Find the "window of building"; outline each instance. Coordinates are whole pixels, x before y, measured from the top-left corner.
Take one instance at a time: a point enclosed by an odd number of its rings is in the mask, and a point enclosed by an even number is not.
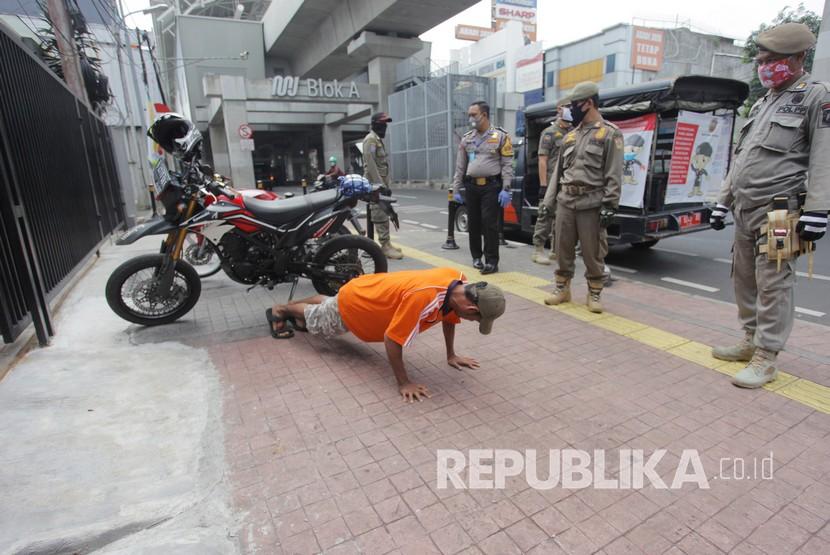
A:
[[[496,69],[500,69],[505,67],[505,61],[503,60],[499,60],[497,61],[496,62],[496,66],[495,64]]]
[[[605,73],[607,74],[615,72],[616,54],[609,54],[606,58],[606,62]]]
[[[554,86],[554,75],[555,75],[553,71],[548,71],[546,74],[546,88],[550,88]]]

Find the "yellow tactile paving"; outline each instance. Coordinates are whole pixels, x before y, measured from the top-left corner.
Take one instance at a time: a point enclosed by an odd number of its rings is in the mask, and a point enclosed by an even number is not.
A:
[[[635,321],[607,313],[595,314],[588,311],[583,304],[567,303],[563,305],[548,307],[593,325],[632,339],[704,367],[732,376],[745,366],[740,363],[724,362],[711,357],[711,347]],[[459,264],[451,260],[409,247],[404,247],[404,254],[425,263],[437,266],[452,266],[460,269],[472,280],[482,279],[497,284],[505,290],[519,297],[544,305],[544,298],[550,294],[537,288],[550,285],[550,281],[519,272],[508,272],[484,276],[470,266]],[[830,388],[780,371],[777,381],[765,385],[764,389],[796,401],[823,413],[830,414]]]

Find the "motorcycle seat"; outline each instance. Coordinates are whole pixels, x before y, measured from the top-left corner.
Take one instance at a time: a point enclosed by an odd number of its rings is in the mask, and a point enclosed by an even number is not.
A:
[[[335,188],[287,199],[271,200],[260,200],[253,197],[246,197],[244,201],[246,208],[258,218],[271,225],[281,225],[293,222],[309,214],[334,204],[338,197],[338,192]]]

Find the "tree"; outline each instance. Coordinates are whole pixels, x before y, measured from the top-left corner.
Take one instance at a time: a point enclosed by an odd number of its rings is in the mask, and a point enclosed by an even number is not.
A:
[[[809,27],[814,35],[818,36],[822,17],[807,9],[800,3],[796,9],[788,6],[781,10],[773,21],[769,24],[762,23],[759,28],[752,32],[747,39],[744,47],[743,58],[744,63],[754,63],[754,59],[758,52],[757,39],[760,33],[784,23],[794,22],[803,23]],[[743,110],[745,115],[758,98],[764,94],[766,90],[761,84],[756,72],[753,76],[750,86],[749,96],[744,105]],[[814,50],[810,50],[805,60],[805,70],[809,72],[812,68],[814,54]]]

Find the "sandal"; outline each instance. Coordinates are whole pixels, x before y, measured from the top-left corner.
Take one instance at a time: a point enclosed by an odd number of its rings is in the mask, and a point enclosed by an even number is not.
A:
[[[276,339],[286,339],[294,337],[294,328],[289,319],[278,317],[273,314],[272,308],[266,309],[266,316],[271,336]],[[275,323],[282,323],[283,327],[279,329],[274,329],[273,324]]]
[[[291,324],[294,330],[302,332],[308,332],[308,328],[305,326],[301,326],[297,323],[296,319],[292,316],[288,317],[284,319]]]

